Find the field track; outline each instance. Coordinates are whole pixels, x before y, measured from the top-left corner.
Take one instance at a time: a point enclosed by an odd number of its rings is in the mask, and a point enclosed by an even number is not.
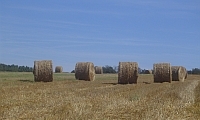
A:
[[[199,94],[196,93],[199,87],[200,76],[196,75],[189,75],[187,80],[184,82],[173,81],[172,83],[153,83],[153,75],[139,75],[138,84],[133,84],[123,85],[117,84],[117,74],[108,74],[96,75],[96,81],[83,81],[75,80],[74,74],[60,73],[54,75],[54,81],[46,83],[40,82],[33,82],[33,76],[29,73],[0,73],[0,106],[1,104],[0,113],[0,119],[72,119],[131,119],[136,120],[147,119],[164,119],[162,120],[171,119],[199,119],[200,114],[194,114],[194,105]]]

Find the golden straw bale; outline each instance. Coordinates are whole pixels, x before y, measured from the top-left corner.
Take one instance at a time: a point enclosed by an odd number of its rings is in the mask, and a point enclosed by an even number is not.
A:
[[[138,63],[136,62],[119,62],[118,73],[118,83],[121,84],[133,84],[133,83],[137,84],[138,74]]]
[[[185,78],[187,78],[187,74],[186,76],[187,73],[185,67],[179,66],[174,66],[170,67],[172,68],[172,81],[179,81],[184,82]]]
[[[79,80],[94,81],[95,79],[95,73],[94,64],[91,62],[78,62],[77,64],[76,62],[75,71],[75,78]]]
[[[95,73],[98,74],[103,74],[103,70],[101,66],[95,66]]]
[[[34,76],[34,81],[37,82],[43,81],[44,82],[52,82],[53,80],[53,74],[52,61],[50,60],[44,60],[40,61],[34,61],[34,68],[33,72]]]
[[[63,71],[63,70],[62,66],[56,66],[55,71],[55,73],[62,73]]]
[[[153,69],[154,73],[154,82],[167,82],[171,83],[172,79],[172,72],[170,63],[157,63],[153,65],[154,71]]]

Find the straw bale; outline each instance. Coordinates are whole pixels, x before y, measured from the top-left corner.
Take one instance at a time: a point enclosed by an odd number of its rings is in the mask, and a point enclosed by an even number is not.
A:
[[[187,69],[184,67],[185,71],[185,79],[187,79],[188,75]]]
[[[121,84],[133,84],[133,83],[137,84],[138,74],[138,63],[136,62],[119,62],[118,73],[118,83]]]
[[[171,67],[172,69],[172,81],[179,81],[184,82],[185,78],[186,78],[186,75],[187,73],[185,68],[181,66],[173,66]]]
[[[78,62],[77,64],[76,62],[75,71],[75,78],[79,80],[94,81],[95,79],[95,73],[94,64],[91,62]]]
[[[95,73],[98,74],[103,74],[103,70],[101,66],[95,66]]]
[[[55,73],[62,73],[63,71],[63,67],[61,66],[56,66],[55,71]]]
[[[172,72],[171,68],[170,63],[157,63],[153,65],[154,71],[153,69],[154,73],[154,82],[167,82],[171,83],[172,79]]]
[[[34,76],[34,81],[37,82],[42,82],[40,81],[47,82],[52,82],[53,80],[53,74],[52,61],[50,60],[43,60],[41,61],[34,61],[34,68],[33,72]]]

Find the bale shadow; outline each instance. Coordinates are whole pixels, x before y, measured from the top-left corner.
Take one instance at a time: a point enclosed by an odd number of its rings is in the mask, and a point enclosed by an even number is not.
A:
[[[117,85],[119,83],[103,83],[101,84],[106,84]]]
[[[19,80],[17,81],[24,82],[31,82],[31,83],[35,81],[29,80]]]
[[[103,83],[101,84],[105,84],[118,85],[137,85],[134,83]]]
[[[142,82],[146,84],[152,84],[149,82]]]

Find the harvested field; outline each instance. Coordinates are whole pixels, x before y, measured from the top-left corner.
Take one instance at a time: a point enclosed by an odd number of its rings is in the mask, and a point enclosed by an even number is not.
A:
[[[10,73],[4,72],[0,74],[0,106],[0,119],[102,119],[134,119],[138,120],[173,119],[199,119],[200,113],[197,112],[200,107],[197,99],[200,95],[195,92],[198,91],[200,76],[196,75],[188,75],[188,80],[184,82],[180,82],[172,81],[172,83],[154,83],[153,75],[139,75],[137,84],[129,84],[125,85],[117,84],[118,80],[117,74],[100,74],[96,75],[96,81],[91,82],[75,80],[74,74],[60,73],[54,75],[54,82],[41,83],[35,82],[32,73]]]

